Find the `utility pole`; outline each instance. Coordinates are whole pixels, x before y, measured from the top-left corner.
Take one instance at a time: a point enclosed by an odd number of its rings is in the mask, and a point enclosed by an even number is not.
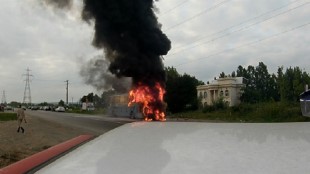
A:
[[[31,97],[30,82],[30,76],[34,76],[30,74],[30,70],[31,71],[28,67],[26,70],[26,74],[23,74],[23,76],[26,76],[25,82],[26,80],[25,87],[23,101],[24,105],[26,102],[27,104],[31,104]]]
[[[2,101],[1,103],[4,104],[6,104],[6,99],[5,90],[3,90]]]
[[[68,86],[69,80],[64,81],[66,82],[66,103],[68,107]]]

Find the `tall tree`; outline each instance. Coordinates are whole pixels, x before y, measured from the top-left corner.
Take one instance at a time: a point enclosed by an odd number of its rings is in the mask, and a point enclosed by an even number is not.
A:
[[[65,106],[65,102],[62,100],[60,100],[58,104],[60,106]]]
[[[255,67],[250,64],[246,69],[239,65],[236,72],[238,77],[244,77],[246,81],[246,84],[241,97],[241,100],[245,102],[255,103],[256,102],[262,102],[270,100],[279,101],[298,101],[300,93],[303,91],[306,84],[310,84],[310,78],[308,73],[304,72],[298,67],[291,67],[287,68],[285,72],[283,71],[283,67],[278,67],[277,74],[269,74],[267,67],[263,62],[259,62],[259,65]]]
[[[279,67],[278,66],[277,75],[277,80],[276,80],[278,91],[279,89],[280,101],[284,101],[286,100],[285,93],[285,84],[284,84],[285,82],[283,70],[283,66]]]
[[[94,100],[94,94],[93,93],[89,93],[87,96],[83,96],[81,99],[81,102],[93,102]]]
[[[310,83],[310,78],[308,73],[304,72],[298,67],[293,67],[295,68],[289,67],[283,75],[282,83],[280,88],[283,90],[283,96],[281,96],[281,99],[287,101],[297,101],[299,100],[299,96],[304,90],[305,85]]]
[[[226,76],[224,72],[221,72],[219,77],[222,78],[224,78]]]
[[[254,103],[259,102],[271,100],[278,100],[279,98],[278,88],[276,75],[272,74],[269,74],[267,66],[262,62],[259,62],[258,66],[254,67],[255,66],[249,65],[246,69],[241,66],[238,66],[237,71],[237,76],[241,77],[240,76],[245,78],[245,85],[241,99],[244,102]]]
[[[174,113],[183,111],[187,109],[197,109],[198,107],[198,101],[197,97],[196,86],[200,85],[205,83],[198,80],[194,77],[187,74],[181,75],[179,74],[175,68],[171,67],[166,67],[168,68],[165,68],[167,76],[166,89],[165,101],[167,102],[168,106],[168,110]]]
[[[231,74],[231,77],[236,77],[236,72],[234,70]]]

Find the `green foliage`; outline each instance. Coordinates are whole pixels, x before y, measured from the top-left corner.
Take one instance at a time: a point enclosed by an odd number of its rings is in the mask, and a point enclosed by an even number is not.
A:
[[[93,93],[89,93],[87,96],[83,96],[80,101],[83,102],[93,102],[94,93],[93,95]]]
[[[225,102],[223,98],[219,98],[218,100],[213,102],[213,105],[208,105],[203,108],[202,112],[204,113],[216,111],[224,110],[228,108],[228,106]]]
[[[5,121],[16,120],[17,118],[17,114],[15,113],[0,113],[0,121]]]
[[[166,90],[165,101],[167,102],[168,106],[167,110],[173,113],[180,112],[188,110],[193,110],[198,109],[198,104],[199,98],[198,100],[197,95],[196,86],[203,84],[204,83],[198,80],[194,77],[187,74],[180,75],[175,68],[171,67],[166,67],[165,70],[167,75]]]
[[[62,100],[60,100],[58,104],[60,106],[64,106],[65,104],[66,103]]]
[[[41,106],[46,106],[50,105],[46,102],[43,102],[37,105]]]
[[[285,73],[283,73],[283,67],[279,67],[278,70],[278,82],[280,93],[281,102],[282,101],[298,101],[299,99],[299,95],[304,91],[304,87],[306,84],[310,84],[310,78],[308,73],[304,72],[298,67],[291,68],[287,68]]]
[[[299,67],[289,68],[283,73],[283,67],[278,68],[277,74],[269,74],[267,67],[263,62],[259,62],[259,65],[255,67],[251,65],[244,69],[240,64],[237,69],[237,77],[244,77],[246,81],[245,86],[243,89],[243,93],[241,97],[241,102],[254,103],[273,101],[298,101],[300,93],[303,91],[306,84],[310,84],[310,77],[308,73],[302,71]]]
[[[9,105],[16,108],[17,107],[22,104],[20,102],[12,101],[12,103],[11,101]]]
[[[228,108],[224,109],[217,109],[209,110],[205,108],[201,111],[187,112],[173,115],[174,117],[190,119],[198,119],[211,120],[225,122],[295,122],[310,121],[310,118],[302,116],[299,103],[277,102],[264,102],[257,104],[250,104],[244,103],[238,106]]]
[[[103,107],[103,99],[101,98],[96,94],[94,96],[94,93],[90,93],[87,95],[82,97],[80,100],[82,103],[85,102],[92,102],[96,108],[99,107]]]
[[[221,72],[219,76],[221,78],[227,77],[226,76],[224,72],[223,72]]]

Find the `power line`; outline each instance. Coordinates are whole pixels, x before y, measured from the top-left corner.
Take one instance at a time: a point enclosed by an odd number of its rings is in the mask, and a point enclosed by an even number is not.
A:
[[[256,22],[249,25],[243,27],[231,32],[225,33],[219,36],[203,42],[201,42],[195,45],[191,46],[187,48],[182,49],[171,54],[168,55],[171,56],[184,51],[190,49],[206,44],[214,41],[220,39],[237,32],[246,30],[247,29],[255,25],[271,20],[271,19],[287,13],[293,11],[291,10],[296,10],[296,9],[309,4],[310,2],[308,2],[303,4],[302,4],[293,8],[287,10],[283,12],[272,16],[268,18],[261,21]],[[221,31],[217,33],[220,33],[224,30]],[[217,34],[216,32],[215,34],[211,34],[213,35]],[[202,40],[204,39],[200,39],[198,41]],[[196,43],[197,41],[193,42]],[[227,30],[226,28],[225,30]]]
[[[257,19],[261,17],[269,14],[282,9],[283,8],[293,4],[301,0],[297,0],[292,2],[291,2],[284,5],[275,9],[268,11],[252,18],[246,20],[236,25],[233,25],[217,32],[204,36],[202,36],[198,39],[194,41],[189,44],[183,45],[175,48],[173,49],[178,49],[183,47],[187,47],[187,46],[198,42],[205,39],[206,38],[211,37],[209,36],[214,36],[218,34],[223,33],[230,30],[230,29],[235,28],[239,26],[243,26],[242,25],[247,23],[253,20]]]
[[[33,79],[33,81],[37,81],[48,82],[64,82],[61,80],[53,80],[39,79]]]
[[[173,7],[162,13],[161,16],[162,16],[178,8],[188,2],[190,0],[186,0],[181,2],[180,3]]]
[[[244,44],[240,45],[236,47],[220,51],[210,55],[209,56],[197,59],[187,62],[186,62],[176,65],[176,67],[181,66],[187,64],[188,64],[201,60],[214,56],[218,55],[225,52],[237,49],[243,47],[245,47],[251,45],[256,44],[263,41],[269,40],[275,37],[277,37],[279,36],[287,33],[304,27],[310,24],[310,22],[308,22],[308,23],[300,25],[295,27],[281,32],[265,38],[254,41]]]
[[[204,10],[189,18],[185,20],[174,25],[169,27],[165,30],[163,31],[166,32],[174,28],[183,24],[196,18],[202,15],[207,12],[209,12],[217,8],[230,1],[232,0],[226,0],[224,1],[223,1],[211,7]]]

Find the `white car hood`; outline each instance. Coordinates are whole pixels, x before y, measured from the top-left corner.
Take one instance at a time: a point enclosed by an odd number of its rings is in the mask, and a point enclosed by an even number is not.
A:
[[[228,174],[261,174],[266,173],[293,174],[291,173],[305,174],[310,172],[310,129],[310,123],[212,123],[178,122],[137,122],[124,125],[100,136],[64,156],[37,172],[38,173],[53,173],[75,174],[79,173],[88,174],[94,173],[119,174],[205,174],[207,173],[214,174],[230,173]]]

